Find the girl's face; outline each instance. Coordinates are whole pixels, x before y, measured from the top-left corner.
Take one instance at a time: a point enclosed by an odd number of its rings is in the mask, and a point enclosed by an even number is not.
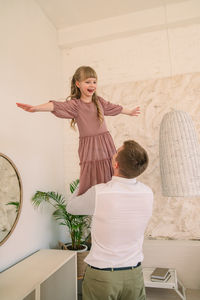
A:
[[[88,78],[84,80],[79,82],[80,81],[76,81],[76,84],[79,89],[80,89],[81,95],[83,97],[91,98],[94,93],[95,93],[97,85],[97,79],[95,78]]]

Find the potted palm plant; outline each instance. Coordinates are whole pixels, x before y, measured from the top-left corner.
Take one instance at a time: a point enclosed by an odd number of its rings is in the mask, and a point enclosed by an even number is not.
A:
[[[67,212],[66,207],[66,201],[62,195],[55,192],[47,192],[37,191],[32,198],[32,202],[35,207],[39,207],[43,203],[45,202],[49,204],[54,207],[53,216],[59,223],[61,225],[67,226],[70,234],[71,240],[71,245],[65,244],[69,250],[74,250],[78,251],[83,249],[87,249],[84,244],[87,240],[89,236],[88,232],[90,225],[90,218],[85,215],[73,215]],[[79,180],[77,179],[70,184],[70,190],[72,194],[78,186]]]

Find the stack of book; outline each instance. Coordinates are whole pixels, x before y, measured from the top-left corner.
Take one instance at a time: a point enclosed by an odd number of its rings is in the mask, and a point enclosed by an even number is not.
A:
[[[167,282],[168,280],[171,276],[171,275],[168,268],[155,268],[155,269],[151,274],[150,279],[151,277],[151,281],[156,282]]]

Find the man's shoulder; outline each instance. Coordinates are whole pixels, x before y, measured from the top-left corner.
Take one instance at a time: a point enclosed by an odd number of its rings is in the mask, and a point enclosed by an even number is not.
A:
[[[120,189],[121,191],[121,185],[120,187],[119,182],[116,182],[111,179],[111,180],[106,183],[97,184],[95,187],[95,191],[99,194],[100,193],[104,193],[114,191]],[[153,196],[153,192],[151,188],[147,185],[141,182],[136,180],[134,185],[133,183],[132,187],[129,182],[128,184],[127,182],[127,186],[128,190],[130,187],[132,192],[141,193],[145,193],[152,194]],[[126,191],[126,182],[123,182],[123,187]]]
[[[95,190],[98,191],[105,189],[108,185],[109,186],[110,181],[106,183],[104,183],[96,184],[95,186]]]
[[[95,185],[95,191],[99,193],[102,192],[104,192],[109,191],[109,190],[114,188],[114,184],[112,180],[112,179],[106,183],[102,183]]]
[[[142,182],[138,181],[137,182],[138,186],[145,192],[154,194],[153,193],[153,192],[151,188],[147,185]]]

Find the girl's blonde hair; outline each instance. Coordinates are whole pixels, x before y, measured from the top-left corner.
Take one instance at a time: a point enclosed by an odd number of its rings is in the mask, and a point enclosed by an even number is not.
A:
[[[79,88],[77,87],[76,82],[76,81],[80,82],[88,78],[93,78],[97,79],[97,75],[95,71],[95,70],[88,66],[80,66],[75,72],[72,78],[71,83],[71,94],[67,97],[67,101],[69,99],[80,99],[81,97],[81,93]],[[96,105],[97,111],[97,116],[101,123],[102,123],[103,119],[103,115],[100,108],[97,95],[96,92],[95,92],[92,97],[92,102]],[[76,121],[74,120],[76,119],[72,119],[71,123],[71,127],[75,128]]]

